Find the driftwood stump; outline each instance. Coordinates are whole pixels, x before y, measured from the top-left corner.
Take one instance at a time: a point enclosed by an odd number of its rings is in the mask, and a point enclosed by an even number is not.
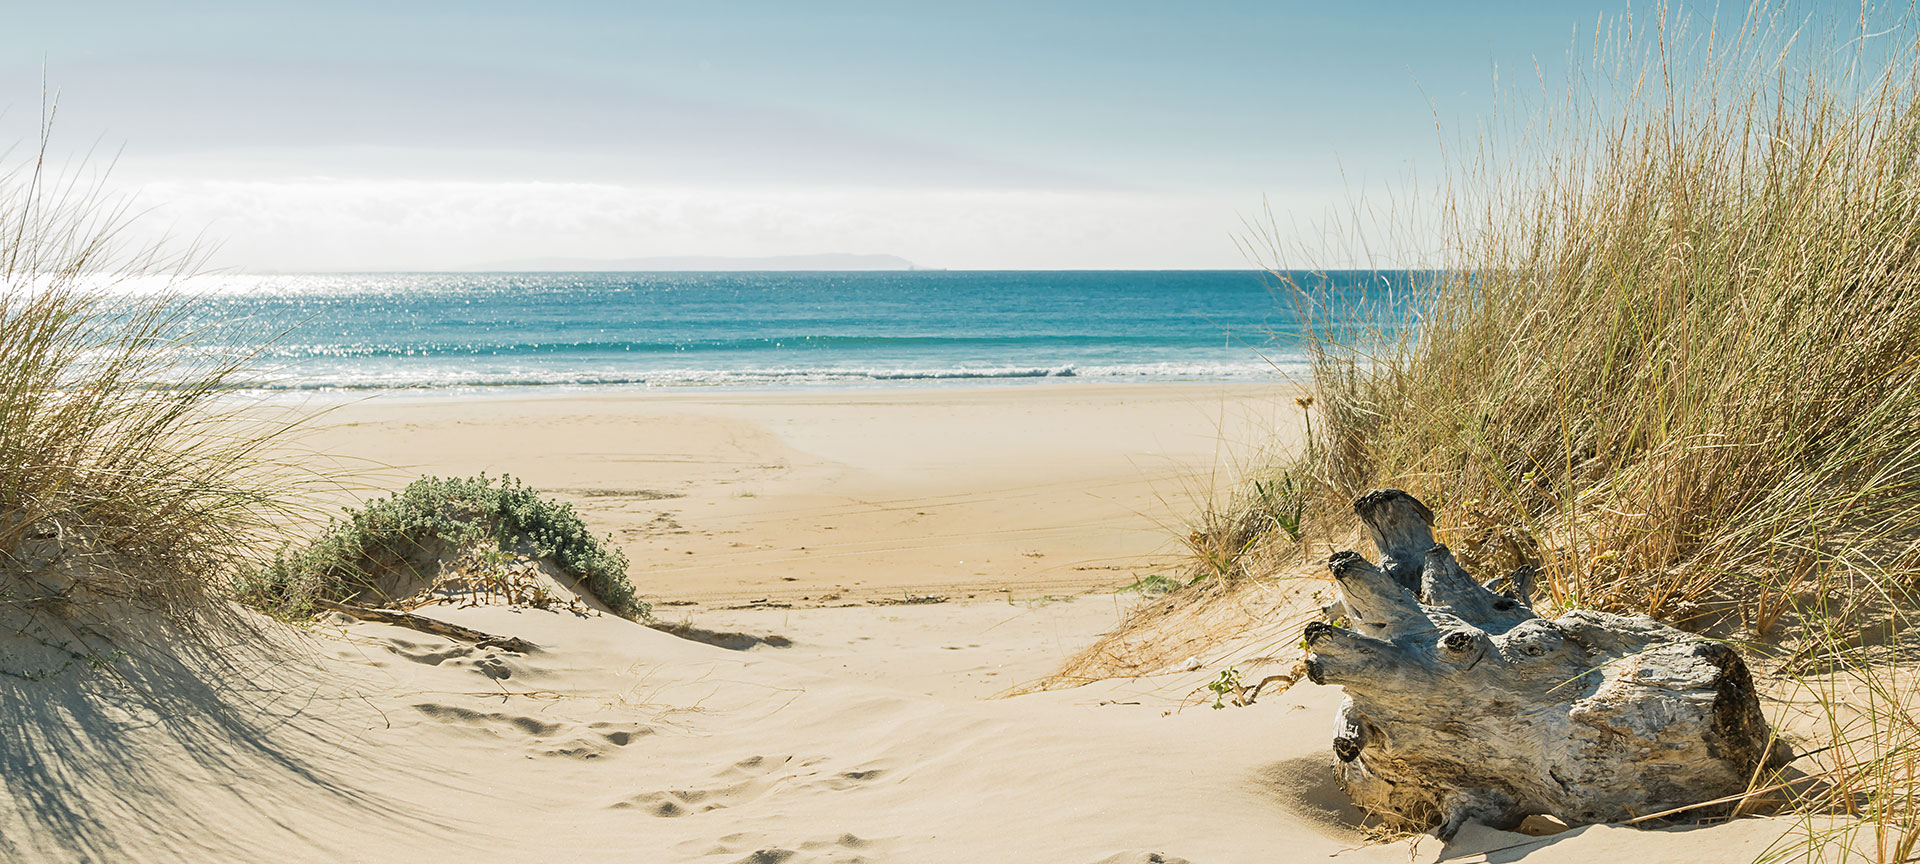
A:
[[[1433,827],[1448,840],[1468,818],[1509,829],[1531,814],[1550,814],[1571,825],[1617,821],[1741,793],[1761,771],[1780,762],[1786,749],[1775,746],[1744,663],[1733,649],[1665,626],[1648,617],[1576,610],[1549,621],[1536,615],[1530,605],[1532,573],[1524,570],[1485,585],[1475,582],[1431,535],[1432,512],[1406,492],[1389,489],[1366,494],[1354,505],[1381,554],[1379,567],[1349,551],[1329,561],[1347,612],[1347,627],[1313,622],[1306,628],[1307,674],[1316,683],[1341,685],[1349,694],[1336,722],[1335,769],[1340,783],[1360,807],[1402,825]]]

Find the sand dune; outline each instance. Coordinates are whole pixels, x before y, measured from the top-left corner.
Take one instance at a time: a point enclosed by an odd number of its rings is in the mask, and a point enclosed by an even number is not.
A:
[[[1330,779],[1328,741],[1338,689],[1303,685],[1246,707],[1214,711],[1194,693],[1227,662],[1253,667],[1298,638],[1285,612],[1177,670],[1007,698],[1119,623],[1134,596],[1078,592],[1150,571],[1181,491],[1233,465],[1217,443],[1223,426],[1273,428],[1286,416],[1267,394],[1092,386],[877,393],[835,401],[804,395],[357,404],[314,439],[334,452],[405,466],[379,481],[397,486],[415,472],[509,471],[576,501],[592,524],[613,532],[634,559],[632,575],[666,620],[736,637],[694,641],[607,615],[499,607],[428,607],[429,615],[540,646],[527,655],[481,648],[397,627],[335,619],[303,631],[253,616],[211,651],[184,651],[165,628],[132,614],[104,624],[117,650],[65,660],[32,630],[2,637],[14,676],[0,678],[0,859],[28,861],[257,861],[1038,862],[1507,861],[1750,861],[1794,823],[1756,819],[1684,833],[1593,827],[1542,838],[1469,827],[1454,843],[1370,840]],[[876,605],[935,590],[952,600],[924,605]]]
[[[902,653],[892,673],[840,676],[783,659],[781,648],[733,651],[681,639],[609,616],[493,607],[435,610],[437,617],[534,641],[541,649],[527,656],[474,648],[387,625],[357,624],[277,637],[301,648],[295,660],[243,655],[240,668],[129,657],[137,688],[105,675],[83,675],[53,701],[33,701],[19,682],[8,682],[4,840],[7,857],[23,860],[227,860],[843,862],[864,861],[1202,862],[1435,860],[1439,843],[1367,845],[1329,779],[1325,741],[1338,690],[1305,685],[1246,709],[1170,708],[1196,675],[1125,681],[992,701],[913,693],[928,681],[922,658]],[[1543,838],[1472,829],[1447,851],[1450,860],[1505,860],[1525,848],[1549,860],[1744,860],[1789,828],[1786,822],[1754,820],[1674,834],[1599,827]],[[873,609],[836,610],[849,637]],[[968,625],[941,634],[928,617],[924,635],[949,640],[979,631]],[[1030,627],[1008,649],[1042,641]],[[981,608],[945,609],[961,620]],[[1508,848],[1485,858],[1473,849]]]

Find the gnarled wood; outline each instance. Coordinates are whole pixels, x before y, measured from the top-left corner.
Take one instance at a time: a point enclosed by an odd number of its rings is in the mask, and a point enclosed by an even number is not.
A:
[[[1430,510],[1407,493],[1392,489],[1370,492],[1354,506],[1382,554],[1380,567],[1349,551],[1336,554],[1329,562],[1350,618],[1345,628],[1317,622],[1306,627],[1307,675],[1316,683],[1343,685],[1349,695],[1336,720],[1335,767],[1340,783],[1362,808],[1404,824],[1436,825],[1447,839],[1469,818],[1508,828],[1531,814],[1551,814],[1572,825],[1621,820],[1741,792],[1759,771],[1784,757],[1761,714],[1748,671],[1735,650],[1662,625],[1650,618],[1581,610],[1542,620],[1529,605],[1532,572],[1519,571],[1507,578],[1508,593],[1498,593],[1468,576],[1445,546],[1433,542]]]

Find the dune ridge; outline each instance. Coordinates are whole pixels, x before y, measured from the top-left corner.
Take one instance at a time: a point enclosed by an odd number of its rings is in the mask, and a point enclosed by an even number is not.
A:
[[[1008,533],[993,522],[1103,488],[1112,501],[1170,499],[1168,473],[1142,469],[1154,440],[1187,441],[1151,454],[1194,477],[1232,469],[1211,463],[1225,416],[1272,428],[1269,401],[1178,389],[1110,391],[1098,386],[1070,390],[900,392],[833,405],[810,397],[742,396],[652,404],[612,401],[363,406],[336,414],[317,440],[414,469],[480,470],[469,458],[525,458],[528,478],[576,501],[590,524],[634,528],[667,514],[708,547],[656,549],[636,542],[632,578],[658,602],[682,591],[695,603],[657,606],[663,618],[723,636],[711,645],[596,611],[440,603],[416,612],[537,646],[523,654],[333,615],[304,630],[240,611],[207,650],[182,651],[162,620],[136,613],[90,624],[100,651],[63,667],[51,651],[0,681],[0,779],[0,857],[31,861],[366,861],[1031,862],[1505,861],[1536,853],[1553,860],[1751,860],[1799,824],[1759,818],[1679,833],[1597,826],[1543,838],[1470,827],[1445,848],[1430,838],[1382,842],[1366,833],[1330,778],[1327,741],[1338,689],[1300,685],[1243,708],[1212,711],[1204,685],[1226,666],[1284,665],[1317,582],[1266,590],[1253,626],[1222,647],[1082,686],[1015,695],[1122,622],[1140,598],[1110,591],[1154,566],[1111,538],[1166,531],[1137,511],[1091,542],[1071,531]],[[1033,568],[930,603],[885,602],[921,584],[924,548],[885,533],[905,505],[922,514],[919,530]],[[819,519],[846,534],[839,558],[741,556],[693,581],[667,563],[725,553],[732,529],[798,538],[826,533]],[[666,440],[709,447],[703,458],[640,458],[636,450]],[[1128,568],[1096,571],[1107,590],[1087,594],[1073,555]],[[18,627],[0,627],[11,659],[34,644]],[[872,582],[827,601],[850,573]],[[868,523],[855,518],[873,500],[888,501]],[[515,447],[521,438],[558,444],[538,452]],[[433,455],[434,466],[402,461],[409,454]],[[852,495],[890,485],[889,498]]]

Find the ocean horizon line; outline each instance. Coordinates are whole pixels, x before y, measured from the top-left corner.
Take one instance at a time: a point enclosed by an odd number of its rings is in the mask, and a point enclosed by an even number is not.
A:
[[[717,274],[903,275],[920,273],[995,274],[1066,274],[1173,273],[1350,275],[1355,274],[1425,274],[1443,272],[1443,268],[1401,268],[1377,267],[1268,269],[1256,267],[1236,268],[1181,267],[1163,268],[1101,268],[1097,267],[1015,268],[922,267],[895,269],[861,268],[831,269],[781,268],[753,269],[699,268],[529,269],[483,269],[454,267],[434,269],[397,268],[341,269],[270,269],[216,268],[184,278],[190,279],[203,277],[363,276],[528,275]]]

